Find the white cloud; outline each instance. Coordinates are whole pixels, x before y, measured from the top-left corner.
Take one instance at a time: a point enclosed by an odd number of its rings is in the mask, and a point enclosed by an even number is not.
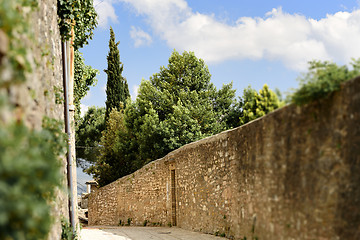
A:
[[[312,25],[314,34],[314,38],[319,39],[326,47],[326,49],[329,54],[333,58],[347,63],[350,58],[355,57],[355,58],[360,57],[360,45],[358,44],[360,41],[360,9],[352,12],[339,12],[333,15],[327,15],[327,18],[323,19],[319,21],[310,20]]]
[[[131,26],[130,36],[134,41],[134,46],[137,47],[143,46],[145,45],[149,45],[152,43],[152,39],[151,36],[140,28],[137,28],[133,26]]]
[[[137,85],[133,85],[132,89],[131,98],[133,101],[135,100],[138,94],[139,86]]]
[[[281,8],[274,9],[261,18],[240,17],[235,24],[231,25],[217,20],[214,15],[207,15],[192,11],[185,0],[116,0],[127,3],[135,9],[138,14],[145,16],[153,32],[165,40],[170,48],[174,48],[180,51],[186,50],[195,52],[197,56],[202,58],[208,63],[215,63],[233,59],[262,59],[282,61],[288,68],[301,71],[306,69],[308,61],[315,59],[322,60],[331,60],[344,63],[349,61],[351,57],[360,57],[360,10],[355,10],[351,12],[341,12],[327,15],[324,19],[317,20],[296,14],[290,14],[283,12]]]
[[[83,117],[86,113],[88,110],[89,106],[82,104],[80,104],[81,113],[80,116]]]
[[[107,28],[109,20],[114,23],[118,23],[118,17],[116,16],[114,7],[112,5],[113,1],[111,0],[94,0],[93,4],[94,4],[96,11],[98,15],[98,23],[99,27],[103,28]]]

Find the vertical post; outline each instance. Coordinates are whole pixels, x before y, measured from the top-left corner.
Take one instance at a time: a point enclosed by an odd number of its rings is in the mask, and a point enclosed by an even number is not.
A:
[[[67,171],[68,175],[69,197],[70,222],[74,233],[76,232],[76,210],[75,197],[72,190],[74,188],[73,185],[73,176],[72,171],[73,165],[71,141],[70,122],[69,116],[68,93],[68,76],[69,78],[68,64],[66,50],[66,42],[62,42],[62,46],[63,68],[63,78],[64,98],[65,102],[64,103],[64,108],[65,128],[65,132],[66,132],[68,136],[67,153],[67,160],[68,164]]]
[[[74,56],[75,58],[74,51],[74,46],[73,48],[75,38],[75,34],[74,29],[75,23],[73,20],[71,31],[71,37],[69,41],[67,41],[67,49],[68,53],[67,57],[68,71],[69,76],[68,81],[68,98],[69,118],[70,126],[69,130],[70,134],[70,142],[72,147],[71,151],[72,161],[71,169],[72,181],[72,187],[70,190],[74,199],[73,200],[75,203],[75,208],[77,205],[77,186],[76,163],[75,140],[75,117],[74,94]],[[77,216],[77,208],[73,210],[76,211],[75,225],[79,228],[79,222]]]
[[[68,175],[69,199],[69,212],[71,225],[74,233],[78,233],[78,229],[77,208],[77,181],[76,172],[75,141],[75,137],[74,112],[75,108],[73,103],[74,81],[74,51],[73,44],[75,35],[74,34],[74,27],[75,23],[73,21],[73,25],[71,31],[71,41],[63,41],[62,44],[63,69],[64,87],[64,97],[65,101],[64,103],[65,125],[65,131],[68,136],[68,148],[67,159],[68,165],[67,169]]]

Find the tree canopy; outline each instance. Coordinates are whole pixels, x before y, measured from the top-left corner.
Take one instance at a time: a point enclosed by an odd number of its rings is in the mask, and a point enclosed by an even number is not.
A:
[[[83,117],[79,119],[78,123],[76,127],[76,151],[77,163],[84,168],[91,163],[96,162],[98,157],[100,153],[100,143],[102,131],[105,130],[105,119],[104,121],[105,113],[105,107],[90,107]]]
[[[120,110],[120,104],[126,105],[126,99],[130,97],[127,81],[122,75],[123,65],[120,61],[120,56],[118,47],[119,43],[115,41],[115,35],[113,30],[110,26],[109,54],[108,52],[107,59],[108,67],[105,71],[107,75],[106,95],[107,95],[106,103],[106,107],[105,120],[108,120],[109,115],[113,108]]]
[[[113,109],[110,114],[108,120],[106,124],[106,130],[102,134],[101,140],[99,143],[100,148],[99,154],[97,154],[97,159],[96,163],[87,170],[88,173],[92,173],[97,181],[102,186],[130,173],[134,170],[131,160],[131,156],[126,155],[133,153],[128,147],[131,142],[127,129],[125,126],[124,112],[123,110],[119,111]]]
[[[235,99],[235,91],[232,87],[232,83],[224,85],[218,90],[211,82],[211,75],[203,60],[197,58],[193,52],[187,52],[179,53],[175,50],[169,58],[167,66],[161,67],[159,72],[152,75],[149,80],[143,80],[140,85],[138,95],[135,101],[128,99],[126,107],[113,108],[106,123],[106,129],[103,133],[100,145],[102,146],[100,156],[94,166],[89,169],[101,185],[105,185],[140,168],[145,164],[164,156],[168,153],[188,143],[196,141],[252,120],[273,110],[279,106],[278,97],[266,85],[258,93],[251,88],[245,89],[243,98]]]
[[[219,90],[210,82],[211,76],[207,67],[202,59],[198,59],[192,52],[179,53],[175,50],[170,57],[167,67],[161,67],[160,72],[155,74],[148,80],[142,80],[136,101],[132,102],[129,100],[124,110],[118,110],[114,108],[107,122],[107,129],[104,133],[101,143],[103,151],[95,166],[91,170],[102,184],[106,184],[114,180],[109,174],[114,175],[118,178],[130,173],[151,161],[162,157],[171,151],[183,145],[220,132],[228,128],[229,116],[234,110],[235,92],[232,88],[232,83],[225,85]]]
[[[99,71],[85,64],[82,54],[77,50],[75,51],[74,68],[74,86],[75,124],[76,153],[77,163],[86,168],[87,163],[81,160],[85,160],[88,162],[94,162],[95,160],[94,153],[96,152],[97,144],[100,139],[101,131],[105,128],[100,124],[99,120],[94,118],[95,117],[100,118],[99,113],[94,113],[98,110],[91,107],[83,118],[81,118],[81,108],[80,104],[83,97],[85,97],[91,86],[96,85],[97,81],[96,76]],[[102,125],[105,119],[102,116]]]
[[[241,117],[238,119],[240,120],[239,125],[242,125],[265,115],[270,112],[275,110],[282,104],[279,100],[275,92],[269,89],[269,87],[265,84],[262,89],[258,92],[250,87],[244,89],[243,96],[240,102],[241,107],[242,111]]]
[[[184,52],[180,54],[175,50],[170,57],[167,67],[161,67],[160,72],[153,75],[149,81],[142,80],[136,101],[130,104],[125,110],[127,127],[131,130],[137,143],[138,150],[136,159],[140,165],[144,164],[150,161],[163,156],[169,152],[183,145],[217,133],[226,129],[225,115],[229,112],[235,97],[235,90],[232,89],[232,84],[225,85],[219,90],[210,82],[211,76],[207,67],[202,59],[198,59],[193,52]]]

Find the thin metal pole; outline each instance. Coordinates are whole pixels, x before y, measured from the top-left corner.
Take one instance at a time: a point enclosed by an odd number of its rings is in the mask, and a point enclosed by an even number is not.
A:
[[[76,206],[73,194],[73,189],[72,166],[72,159],[71,152],[72,154],[71,147],[71,134],[69,114],[68,86],[69,72],[67,60],[66,49],[66,42],[62,42],[62,47],[63,69],[63,78],[64,98],[65,102],[64,103],[65,128],[65,132],[66,132],[68,136],[67,155],[67,172],[69,192],[69,206],[70,204],[69,212],[70,220],[72,228],[74,233],[76,233],[76,226],[75,222],[76,214],[75,216]]]

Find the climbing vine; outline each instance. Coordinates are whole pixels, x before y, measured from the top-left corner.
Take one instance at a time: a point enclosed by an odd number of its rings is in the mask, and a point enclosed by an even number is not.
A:
[[[61,35],[63,40],[67,40],[71,38],[71,29],[74,25],[75,37],[74,44],[74,48],[77,49],[81,48],[88,43],[88,39],[92,39],[93,31],[97,25],[97,14],[93,5],[93,0],[58,0],[57,5],[58,9],[57,13],[58,13],[59,20],[58,21]]]
[[[58,0],[57,4],[58,8],[59,25],[62,41],[71,39],[71,30],[74,26],[74,33],[75,37],[73,45],[75,50],[74,69],[75,70],[74,77],[74,102],[76,107],[75,120],[79,120],[80,116],[80,100],[86,95],[89,90],[91,85],[94,86],[97,82],[96,75],[98,74],[98,70],[92,68],[91,66],[85,65],[82,54],[77,50],[87,44],[89,39],[92,39],[93,31],[97,25],[97,14],[93,5],[93,0]]]
[[[86,96],[87,92],[90,90],[90,86],[95,86],[97,83],[96,75],[100,72],[96,69],[94,69],[89,65],[85,65],[84,59],[82,53],[78,52],[80,51],[75,51],[74,66],[74,104],[76,108],[75,117],[75,119],[76,125],[80,118],[80,102],[82,98]]]
[[[72,227],[70,223],[66,218],[62,217],[61,221],[62,229],[61,240],[78,240],[77,234],[73,232]]]
[[[1,0],[0,3],[0,73],[0,88],[3,88],[15,83],[24,82],[25,80],[25,73],[31,71],[31,66],[29,61],[26,57],[28,51],[25,44],[26,44],[23,40],[23,36],[27,36],[28,39],[31,34],[28,25],[28,21],[31,13],[37,6],[37,0]]]

